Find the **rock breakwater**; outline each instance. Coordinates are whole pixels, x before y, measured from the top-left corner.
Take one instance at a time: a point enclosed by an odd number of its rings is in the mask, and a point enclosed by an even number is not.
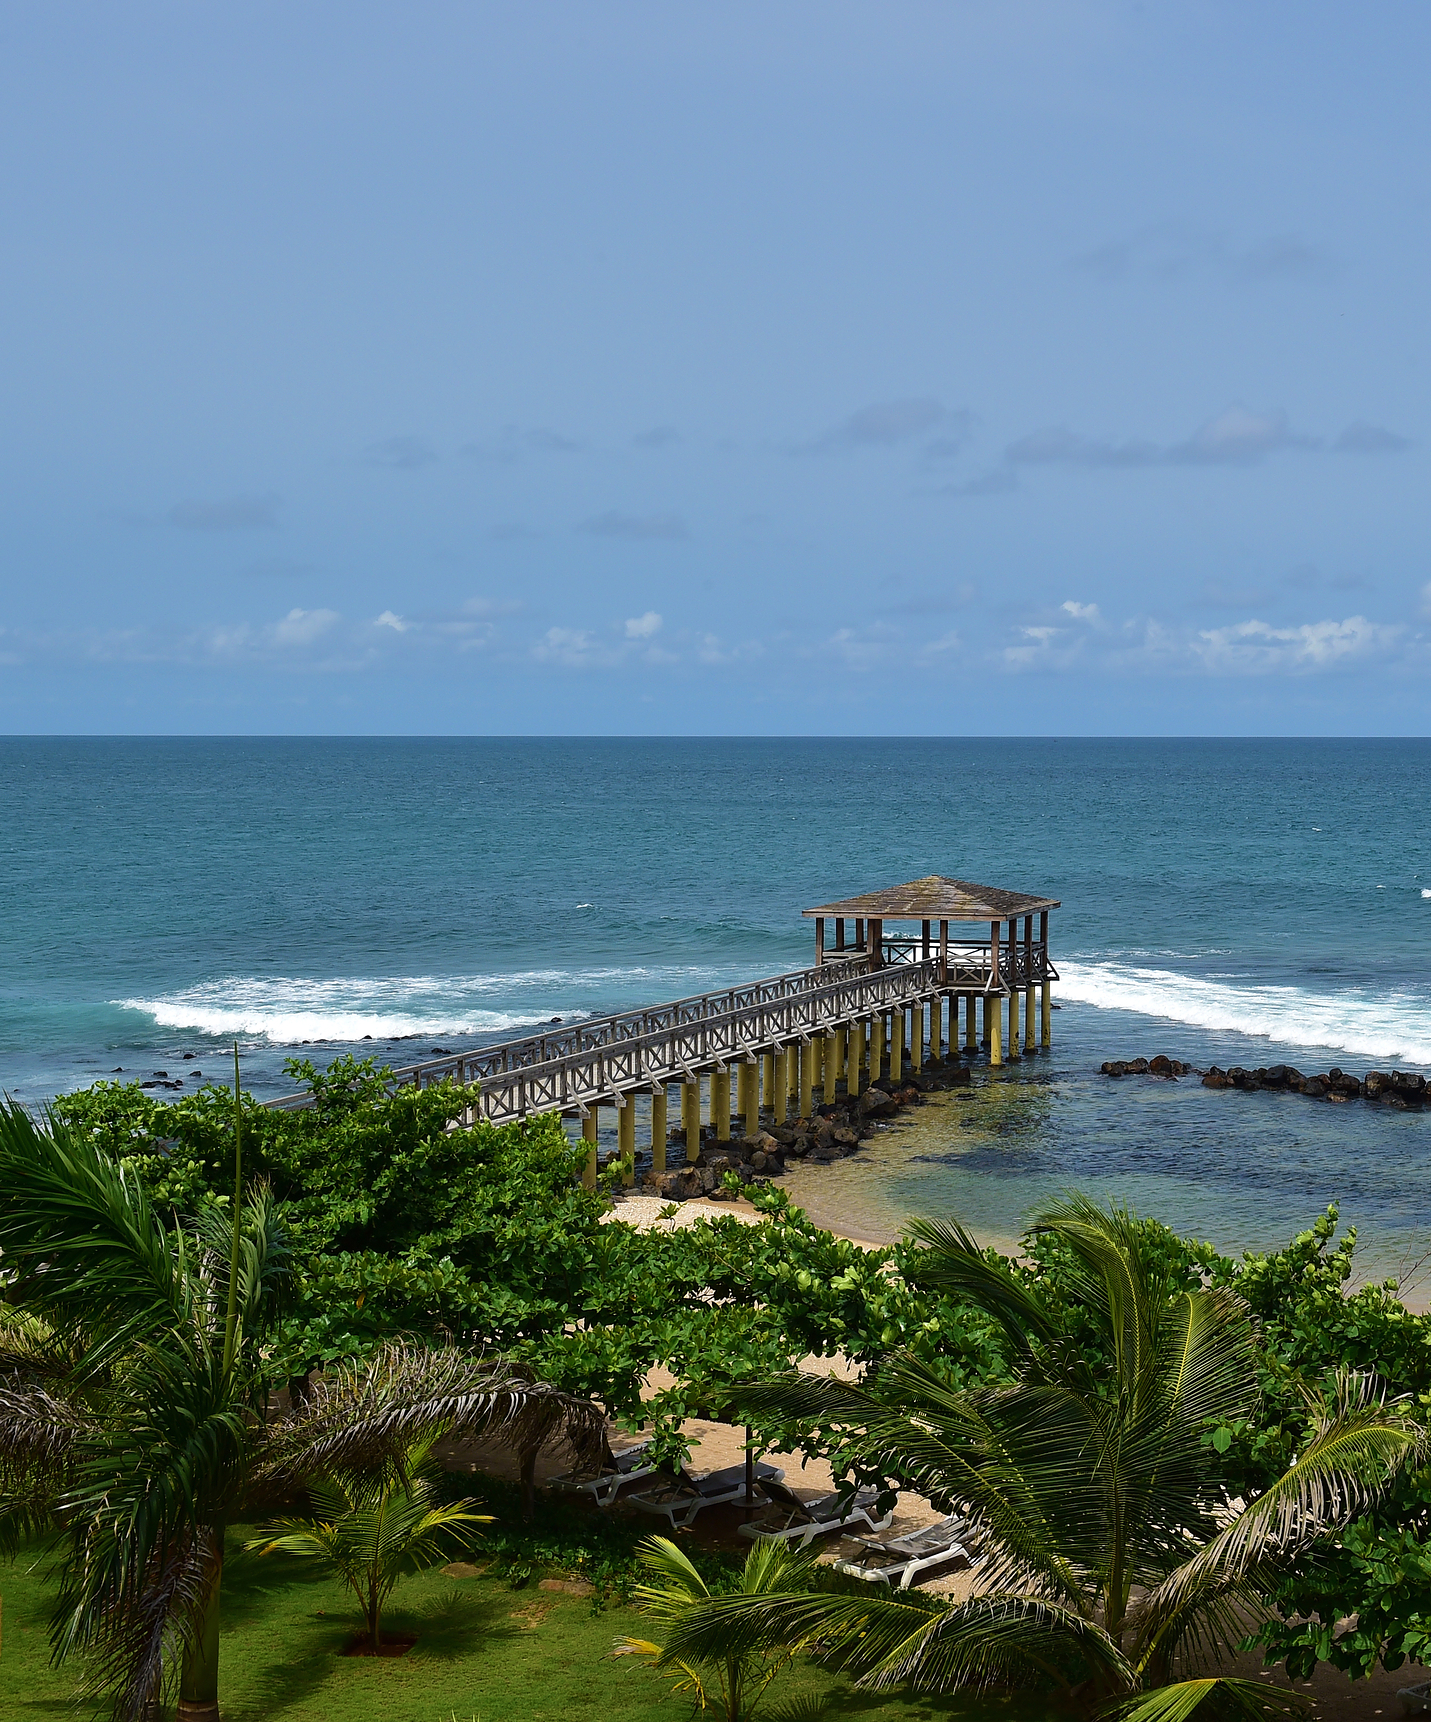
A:
[[[1161,1055],[1151,1058],[1104,1061],[1099,1073],[1114,1078],[1142,1075],[1174,1080],[1186,1075],[1200,1076],[1204,1087],[1215,1089],[1234,1088],[1248,1093],[1269,1090],[1296,1093],[1310,1099],[1338,1102],[1360,1099],[1402,1110],[1426,1106],[1431,1089],[1425,1076],[1411,1071],[1369,1072],[1363,1077],[1334,1067],[1323,1073],[1308,1075],[1287,1064],[1253,1068],[1234,1066],[1224,1069],[1214,1065],[1203,1072],[1184,1062]]]

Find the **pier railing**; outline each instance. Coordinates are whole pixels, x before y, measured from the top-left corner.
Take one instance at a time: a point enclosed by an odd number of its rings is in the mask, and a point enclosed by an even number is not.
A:
[[[1001,944],[999,950],[1000,991],[1020,989],[1060,978],[1049,960],[1047,943],[1035,942],[1029,948],[1017,941],[1010,951],[1009,945]],[[990,944],[986,941],[950,941],[947,948],[948,986],[950,990],[989,991],[991,977]],[[938,940],[931,939],[927,958],[923,939],[894,937],[881,940],[881,950],[884,964],[898,966],[938,960]]]
[[[885,1009],[918,1004],[944,992],[1001,993],[1054,977],[1043,946],[1035,947],[1034,977],[1022,977],[1023,950],[1017,946],[1014,973],[1008,974],[1008,952],[1001,949],[999,982],[993,982],[989,945],[951,945],[943,974],[937,954],[926,960],[917,949],[872,968],[863,952],[737,987],[568,1026],[552,1032],[435,1059],[393,1071],[394,1084],[425,1087],[446,1081],[478,1086],[471,1114],[500,1124],[537,1113],[580,1110],[670,1081],[695,1080],[700,1074],[833,1031]],[[273,1108],[292,1109],[312,1104],[307,1092],[268,1102]]]

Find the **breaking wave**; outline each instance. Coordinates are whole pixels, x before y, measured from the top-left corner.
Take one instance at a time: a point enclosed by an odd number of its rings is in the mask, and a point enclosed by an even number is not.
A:
[[[126,998],[110,1002],[148,1017],[155,1027],[223,1038],[241,1036],[289,1046],[310,1042],[480,1037],[532,1028],[557,1016],[569,1021],[635,1004],[653,1004],[723,984],[713,969],[696,967],[602,967],[576,971],[541,969],[501,975],[312,979],[281,977],[230,977],[151,998]]]
[[[1431,1000],[1424,994],[1401,989],[1350,988],[1322,993],[1300,988],[1195,977],[1167,970],[1114,963],[1086,964],[1061,960],[1059,996],[1105,1009],[1122,1010],[1214,1031],[1236,1033],[1301,1047],[1325,1048],[1366,1058],[1397,1059],[1420,1065],[1431,1063]]]

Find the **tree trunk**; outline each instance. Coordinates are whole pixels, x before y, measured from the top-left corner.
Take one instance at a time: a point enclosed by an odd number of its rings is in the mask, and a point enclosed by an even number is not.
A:
[[[224,1526],[207,1527],[206,1534],[213,1546],[208,1585],[195,1635],[183,1652],[176,1722],[219,1722],[218,1690],[219,1672],[219,1627],[224,1538]]]

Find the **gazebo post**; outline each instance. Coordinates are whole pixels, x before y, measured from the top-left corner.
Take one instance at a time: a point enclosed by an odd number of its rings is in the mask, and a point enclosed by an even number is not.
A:
[[[1043,951],[1044,976],[1042,984],[1041,1013],[1041,1044],[1043,1048],[1051,1048],[1051,982],[1048,976],[1049,959],[1048,946],[1048,910],[1040,913],[1040,941]]]
[[[840,916],[835,918],[835,948],[837,952],[843,952],[845,948],[845,916]]]
[[[976,1015],[977,1007],[977,996],[971,992],[966,999],[967,1010],[966,1033],[966,1048],[973,1053],[978,1051],[978,1039]]]
[[[664,1173],[666,1169],[667,1131],[667,1091],[664,1081],[653,1089],[651,1107],[651,1147],[654,1174]]]
[[[815,922],[815,966],[823,966],[825,958],[825,920],[824,916],[817,916]]]
[[[874,968],[879,968],[883,966],[882,946],[883,932],[883,919],[874,919],[867,922],[869,933],[870,965]]]
[[[939,983],[941,987],[948,986],[948,935],[949,923],[947,919],[941,919],[940,924],[939,972]]]
[[[931,953],[931,920],[925,919],[922,923],[922,960],[928,963]]]
[[[775,1110],[775,1060],[773,1050],[768,1050],[762,1056],[761,1066],[765,1109],[773,1114]]]
[[[1021,1057],[1019,1016],[1020,1000],[1018,986],[1017,943],[1017,917],[1010,917],[1008,921],[1008,945],[1007,982],[1010,988],[1007,1056],[1011,1060],[1017,1060]]]
[[[864,919],[856,918],[854,923],[855,929],[855,949],[859,952],[867,954]]]
[[[1026,983],[1024,1021],[1024,1051],[1030,1055],[1034,1052],[1036,1044],[1035,1015],[1037,990],[1034,984],[1033,953],[1033,918],[1031,913],[1024,916],[1024,969]]]

